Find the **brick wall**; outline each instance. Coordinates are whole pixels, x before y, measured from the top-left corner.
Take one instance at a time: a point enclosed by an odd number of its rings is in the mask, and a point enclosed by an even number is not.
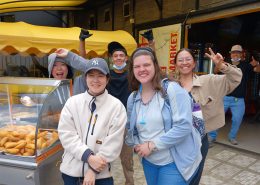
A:
[[[123,15],[123,3],[129,1],[127,0],[115,0],[114,3],[115,7],[114,8],[114,30],[123,30],[127,31],[132,34],[132,25],[129,19],[134,17],[134,21],[135,25],[148,23],[154,21],[160,20],[160,11],[157,5],[156,0],[135,0],[135,13],[132,6],[134,0],[129,0],[130,6],[130,17],[126,18]],[[162,18],[169,18],[178,15],[187,13],[191,10],[195,9],[196,0],[163,0],[163,7]],[[113,19],[112,10],[112,2],[107,4],[106,4],[101,7],[97,7],[97,30],[113,30],[112,23],[112,17]],[[88,28],[89,19],[89,15],[94,13],[94,10],[88,10],[88,12],[84,12],[74,13],[75,17],[75,25],[78,26]],[[200,3],[199,10],[208,8],[215,7],[225,4],[232,3],[238,0],[200,0],[199,3]],[[105,10],[109,9],[111,18],[109,22],[104,22],[104,18]]]
[[[131,1],[130,4],[130,16],[128,17],[124,17],[123,14],[123,5],[125,1],[123,0],[117,0],[115,1],[115,5],[114,20],[115,18],[114,30],[124,30],[130,32],[128,33],[132,33],[132,24],[130,22],[130,18],[132,18],[132,11],[133,9]]]
[[[154,21],[159,19],[160,17],[160,13],[155,0],[143,0],[141,1],[136,1],[135,14],[135,24],[140,24],[142,23]]]

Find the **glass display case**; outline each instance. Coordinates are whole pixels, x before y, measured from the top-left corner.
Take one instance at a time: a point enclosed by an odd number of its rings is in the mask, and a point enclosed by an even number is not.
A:
[[[10,184],[14,185],[27,184],[62,184],[61,178],[57,179],[60,175],[59,168],[56,164],[61,159],[62,151],[62,147],[59,141],[57,130],[60,113],[66,101],[70,96],[70,80],[65,80],[45,79],[10,77],[0,77],[0,164],[0,184]],[[9,178],[11,173],[13,174],[15,178]]]

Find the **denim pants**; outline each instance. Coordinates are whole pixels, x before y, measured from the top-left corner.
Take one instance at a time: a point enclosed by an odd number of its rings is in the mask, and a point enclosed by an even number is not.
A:
[[[176,185],[187,185],[187,183],[178,170],[175,163],[174,162],[166,165],[157,165],[153,164],[146,160],[147,159],[142,158],[142,163],[146,180],[147,184],[148,185],[171,185],[169,184]]]
[[[62,174],[62,178],[64,182],[64,185],[81,185],[81,182],[83,182],[83,178],[78,177],[74,177],[67,175],[63,173]],[[107,178],[101,179],[96,179],[95,184],[96,185],[114,185],[113,178],[111,177]]]
[[[230,108],[232,115],[232,122],[231,129],[228,136],[229,139],[236,139],[237,134],[240,126],[242,122],[245,111],[245,105],[244,98],[238,98],[230,96],[225,96],[224,99],[224,110],[225,112]],[[217,135],[217,130],[213,131],[212,130],[209,134],[211,138],[216,139]]]
[[[205,162],[208,151],[209,146],[208,139],[207,133],[202,139],[202,144],[201,149],[202,159],[199,166],[198,170],[194,176],[192,178],[189,184],[190,185],[199,185],[199,184],[202,174],[204,167]]]

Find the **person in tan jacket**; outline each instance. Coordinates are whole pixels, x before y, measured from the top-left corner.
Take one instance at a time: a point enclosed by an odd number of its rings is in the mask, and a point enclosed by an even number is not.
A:
[[[226,63],[220,53],[215,54],[210,48],[210,54],[206,54],[214,63],[225,75],[205,75],[197,76],[193,71],[196,65],[195,57],[191,50],[186,48],[183,48],[177,52],[175,59],[176,65],[176,69],[177,79],[180,83],[182,87],[188,91],[194,102],[200,106],[205,124],[206,133],[224,126],[225,122],[225,118],[223,101],[223,97],[227,94],[233,91],[240,83],[242,77],[242,73],[240,69],[232,65]],[[195,175],[190,184],[191,185],[199,184],[203,169],[205,160],[208,150],[208,139],[207,134],[202,138],[202,144],[201,151],[203,159],[202,160],[197,174]]]

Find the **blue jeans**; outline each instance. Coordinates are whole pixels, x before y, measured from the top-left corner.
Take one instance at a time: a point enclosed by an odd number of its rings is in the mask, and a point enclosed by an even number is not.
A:
[[[144,171],[144,174],[146,179],[147,185],[171,185],[169,184],[178,185],[187,185],[187,183],[178,170],[174,162],[166,165],[160,166],[162,165],[157,165],[153,164],[146,160],[147,159],[142,158],[142,163]]]
[[[190,185],[199,185],[199,184],[202,174],[204,167],[205,162],[208,151],[209,146],[208,139],[207,133],[202,139],[202,144],[201,149],[202,159],[200,163],[199,167],[196,173],[192,178],[189,184]]]
[[[225,96],[224,99],[224,110],[225,112],[230,108],[232,115],[232,122],[231,129],[228,136],[229,139],[236,139],[237,134],[240,126],[242,122],[245,111],[245,105],[244,98],[237,98],[230,96]],[[216,139],[217,135],[217,130],[213,131],[212,130],[209,134],[211,138]]]
[[[62,178],[64,182],[64,185],[82,185],[81,181],[82,182],[83,182],[83,178],[78,177],[74,177],[67,175],[63,173],[62,174]],[[113,178],[111,177],[108,178],[98,179],[95,180],[95,185],[114,185]]]

